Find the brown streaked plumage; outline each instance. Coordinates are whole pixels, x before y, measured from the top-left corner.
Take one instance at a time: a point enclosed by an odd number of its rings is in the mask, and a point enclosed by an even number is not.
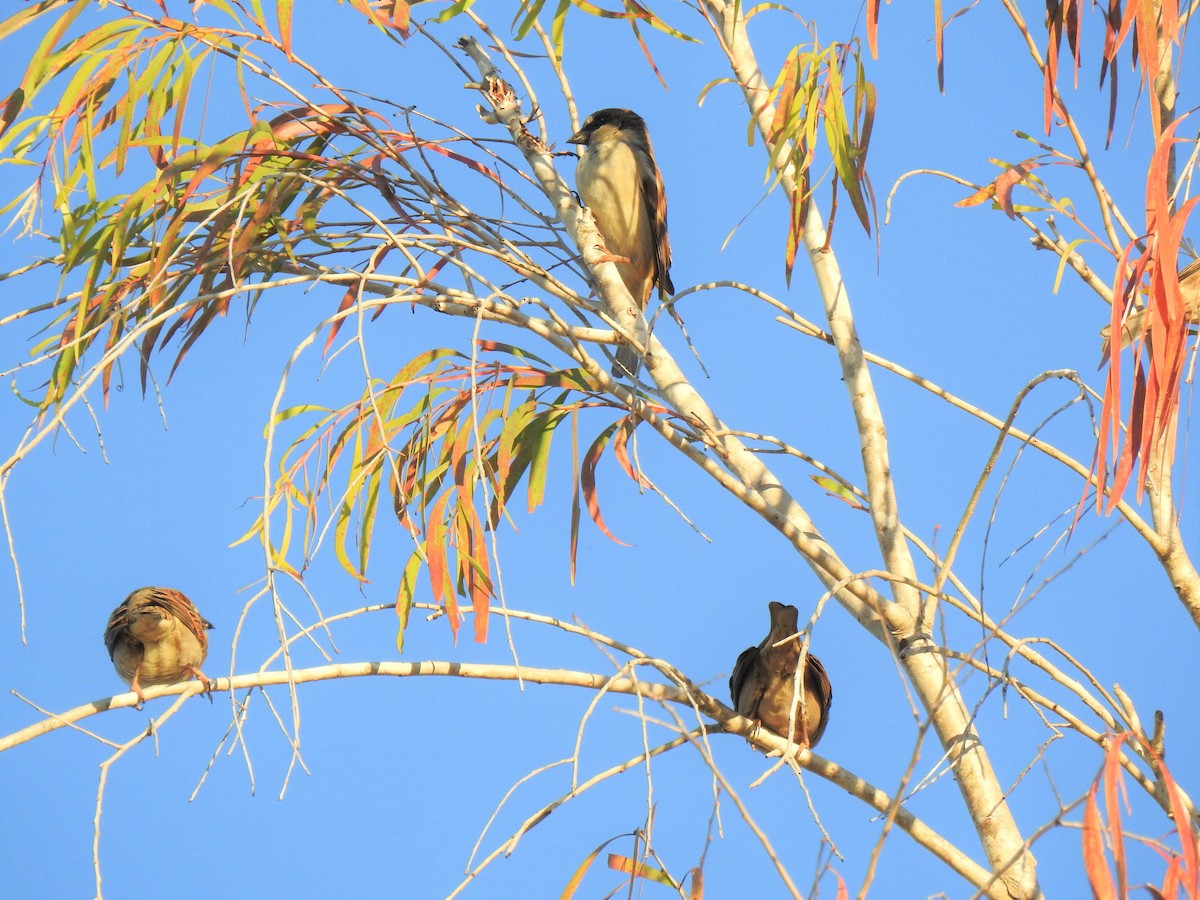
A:
[[[1180,293],[1184,309],[1184,318],[1190,323],[1200,323],[1200,260],[1195,260],[1178,273]],[[1123,349],[1142,336],[1146,328],[1147,311],[1144,307],[1130,312],[1122,323],[1120,348]],[[1101,329],[1102,345],[1101,367],[1109,359],[1111,351],[1110,344],[1111,326],[1107,325]]]
[[[193,676],[209,687],[209,681],[200,669],[207,656],[208,642],[206,631],[215,627],[203,617],[189,598],[177,590],[161,587],[144,587],[132,592],[110,615],[104,638],[106,646],[117,673],[138,696],[139,706],[145,702],[142,686],[177,683]]]
[[[786,737],[794,708],[794,725],[790,737],[793,743],[812,748],[819,742],[827,727],[833,694],[824,666],[811,652],[806,658],[802,696],[795,676],[801,653],[801,639],[786,640],[799,633],[797,608],[773,601],[769,603],[770,632],[759,646],[748,648],[739,655],[729,681],[733,706],[739,714],[756,720],[777,734]]]
[[[640,310],[644,310],[656,285],[663,300],[675,292],[670,276],[671,256],[667,226],[667,208],[665,190],[644,120],[629,109],[607,108],[590,114],[580,129],[566,140],[584,147],[576,171],[576,182],[583,204],[590,209],[624,283]],[[615,377],[633,377],[639,355],[627,344],[620,344],[612,371]]]

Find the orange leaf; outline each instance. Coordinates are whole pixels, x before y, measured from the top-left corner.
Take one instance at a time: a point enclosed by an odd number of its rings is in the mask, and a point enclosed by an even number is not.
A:
[[[662,870],[622,855],[609,853],[607,861],[609,868],[635,877],[659,883],[669,887],[675,887],[674,883],[666,873]]]
[[[1011,219],[1015,219],[1015,213],[1012,201],[1012,194],[1013,188],[1024,180],[1031,170],[1039,165],[1032,160],[1027,160],[1010,167],[1000,174],[995,181],[996,197],[1005,214]]]
[[[872,58],[878,58],[877,47],[877,36],[880,7],[880,0],[868,0],[866,9],[868,46],[871,52]]]
[[[799,181],[791,197],[789,224],[785,255],[785,280],[790,286],[790,279],[797,255],[803,236],[804,216],[807,208],[807,197],[803,190]]]
[[[434,601],[445,606],[450,627],[455,641],[461,621],[454,592],[450,582],[449,569],[447,561],[447,547],[449,532],[444,520],[449,494],[443,494],[435,503],[429,514],[429,518],[426,528],[426,550],[430,580]]]
[[[1123,894],[1127,883],[1126,872],[1125,846],[1119,800],[1123,785],[1120,780],[1121,774],[1121,750],[1123,743],[1123,736],[1119,735],[1109,739],[1106,753],[1103,774],[1106,809],[1108,817],[1109,838],[1116,870],[1116,882]]]
[[[795,96],[797,88],[797,72],[799,65],[799,59],[794,49],[786,61],[778,82],[778,92],[773,120],[768,133],[769,140],[773,143],[777,142],[781,134],[787,126]]]
[[[622,424],[622,420],[611,424],[602,431],[593,442],[584,457],[580,474],[582,489],[589,513],[593,521],[602,532],[613,541],[623,546],[631,546],[614,536],[607,526],[601,513],[596,481],[596,467],[612,435]]]
[[[937,64],[937,78],[939,91],[944,94],[944,35],[945,23],[943,16],[941,0],[934,0],[934,9],[935,21],[934,25],[935,47],[935,57]],[[874,49],[872,44],[872,51],[874,56]]]
[[[490,616],[489,612],[490,602],[493,595],[493,586],[488,563],[488,557],[483,528],[474,507],[470,507],[471,532],[470,560],[472,564],[473,572],[469,581],[474,619],[474,640],[479,643],[486,643]]]
[[[641,420],[631,415],[621,420],[620,428],[613,443],[614,455],[622,469],[631,480],[642,486],[648,486],[646,479],[634,468],[629,454],[628,443],[632,436],[637,425]]]
[[[1096,796],[1099,779],[1092,784],[1088,793],[1085,808],[1082,839],[1085,870],[1094,896],[1098,900],[1116,900],[1116,889],[1104,855],[1103,842],[1103,825]]]
[[[347,319],[343,314],[353,306],[360,296],[363,284],[361,281],[348,287],[344,294],[337,311],[338,317],[330,326],[330,331],[321,355],[327,354],[336,336]],[[366,273],[377,271],[378,266],[395,245],[388,243],[380,246],[372,254],[368,262]]]
[[[978,205],[991,200],[996,195],[996,185],[994,181],[981,187],[974,193],[968,197],[955,203],[955,207],[960,208],[966,208]]]
[[[1172,817],[1177,824],[1177,831],[1181,840],[1182,871],[1179,875],[1182,885],[1190,898],[1200,897],[1200,855],[1195,838],[1188,824],[1190,820],[1182,793],[1170,774],[1164,762],[1159,757],[1158,762],[1163,785],[1170,800]]]
[[[1186,352],[1186,325],[1177,272],[1178,251],[1186,221],[1200,198],[1193,198],[1174,211],[1166,189],[1168,162],[1179,119],[1166,128],[1155,149],[1146,181],[1147,234],[1141,242],[1146,249],[1135,257],[1138,241],[1131,242],[1122,252],[1114,281],[1114,307],[1109,325],[1112,335],[1121,335],[1121,323],[1132,304],[1139,284],[1145,280],[1147,289],[1144,338],[1134,344],[1134,368],[1127,430],[1122,444],[1119,431],[1121,399],[1120,351],[1110,349],[1109,368],[1101,420],[1102,429],[1092,472],[1100,489],[1096,504],[1101,505],[1110,442],[1116,460],[1112,481],[1107,490],[1108,510],[1119,500],[1138,466],[1161,444],[1168,462],[1174,450],[1180,386]],[[1140,501],[1146,480],[1139,477],[1137,495]]]

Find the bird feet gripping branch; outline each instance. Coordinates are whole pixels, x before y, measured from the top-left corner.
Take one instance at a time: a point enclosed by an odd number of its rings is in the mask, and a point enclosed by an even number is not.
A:
[[[103,638],[117,673],[137,696],[139,710],[145,704],[143,686],[177,683],[193,676],[202,682],[211,701],[212,682],[199,669],[207,657],[208,641],[206,631],[215,627],[203,617],[191,600],[177,590],[159,587],[146,587],[134,591],[111,613]]]

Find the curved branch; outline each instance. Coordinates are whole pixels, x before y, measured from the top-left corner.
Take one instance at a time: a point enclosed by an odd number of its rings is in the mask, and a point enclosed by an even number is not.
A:
[[[773,734],[700,691],[689,681],[682,687],[572,670],[428,660],[412,662],[379,661],[335,664],[285,671],[278,670],[210,679],[212,692],[229,692],[279,685],[294,685],[345,678],[380,676],[400,677],[433,676],[563,685],[633,695],[664,703],[675,703],[697,710],[721,725],[708,731],[739,735],[761,750],[775,754],[794,753],[795,763],[836,785],[878,811],[886,813],[893,805],[893,798],[845,768]],[[907,834],[979,889],[988,883],[991,873],[901,806],[895,821]],[[51,716],[0,739],[1,752],[108,710],[136,707],[138,697],[128,692],[97,700]],[[205,692],[200,681],[147,687],[142,690],[147,701],[168,696],[191,696]],[[996,886],[986,896],[1004,900],[1005,894]]]

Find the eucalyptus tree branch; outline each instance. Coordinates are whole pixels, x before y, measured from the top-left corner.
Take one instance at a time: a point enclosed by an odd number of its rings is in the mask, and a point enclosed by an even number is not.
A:
[[[953,767],[959,788],[992,868],[1012,898],[1040,897],[1035,861],[1008,806],[1005,795],[959,690],[950,677],[945,661],[936,654],[915,652],[902,654],[902,661]],[[915,580],[915,568],[897,518],[882,424],[848,307],[848,298],[832,252],[827,252],[824,226],[810,197],[804,239],[816,273],[857,420],[877,535],[889,570],[901,580]],[[778,159],[771,142],[774,111],[769,84],[757,62],[746,28],[741,3],[705,0],[701,7],[710,20],[751,110],[771,159]],[[931,597],[920,602],[914,588],[894,587],[898,603],[883,610],[898,637],[918,639],[928,634],[922,626],[932,624],[937,605]],[[797,188],[792,171],[777,171],[785,191],[793,196]],[[898,631],[895,612],[901,605],[907,614],[907,628]]]
[[[1059,255],[1079,276],[1082,281],[1108,304],[1112,305],[1113,297],[1111,284],[1105,281],[1097,275],[1078,251],[1071,249],[1070,243],[1060,234],[1050,237],[1044,234],[1039,230],[1035,230],[1035,234],[1030,240],[1035,249],[1049,250]]]
[[[803,229],[803,238],[818,284],[857,425],[871,513],[886,568],[902,576],[916,577],[910,551],[900,536],[900,523],[882,414],[865,361],[850,306],[849,296],[835,254],[829,246],[824,223],[814,197],[806,198],[806,218]],[[745,96],[769,159],[778,162],[776,172],[786,193],[792,197],[798,189],[794,168],[783,161],[773,142],[772,122],[775,114],[769,84],[758,67],[746,30],[741,5],[718,1],[703,4],[714,21],[713,27]],[[901,582],[894,584],[897,602],[914,621],[916,630],[925,630],[935,611],[922,603],[920,596]]]
[[[429,660],[412,662],[379,661],[335,664],[286,671],[276,670],[209,679],[213,692],[230,692],[282,685],[297,685],[335,679],[378,676],[405,677],[432,676],[563,685],[637,696],[658,702],[684,705],[717,722],[720,728],[707,727],[708,731],[738,735],[766,753],[787,754],[795,763],[839,787],[884,814],[895,804],[893,798],[848,770],[770,732],[699,690],[692,682],[676,674],[683,686],[570,670]],[[900,805],[895,823],[915,840],[977,888],[987,884],[992,874]],[[0,739],[0,753],[108,710],[136,707],[139,699],[132,691],[97,700],[51,716]],[[194,681],[143,688],[146,701],[168,696],[190,697],[204,692],[202,683]],[[997,888],[986,896],[1004,900],[1005,894]]]
[[[1026,702],[1062,717],[1067,726],[1102,749],[1107,750],[1117,727],[1111,716],[1105,714],[1110,723],[1104,732],[1090,726],[1071,710],[1011,675],[1006,664],[1002,670],[997,670],[973,655],[946,650],[948,656],[987,675],[1002,684],[1012,687]],[[1171,802],[1159,786],[1157,773],[1147,776],[1124,749],[1118,756],[1121,766],[1134,780],[1160,807],[1168,816],[1172,815]],[[1200,837],[1200,810],[1177,781],[1176,785],[1190,819],[1189,826],[1193,833]],[[1145,749],[1139,746],[1134,753],[1154,772],[1154,764]],[[1150,737],[1139,727],[1130,726],[1129,730],[1139,737],[1148,741]],[[1140,740],[1126,743],[1140,744]]]
[[[507,857],[513,853],[524,835],[542,822],[558,808],[607,780],[668,751],[686,745],[695,733],[702,733],[705,728],[699,727],[692,733],[682,735],[607,769],[572,787],[570,791],[549,802],[525,818],[517,829],[478,864],[470,868],[458,886],[447,896],[447,900],[457,896],[491,863],[501,856]],[[511,794],[511,790],[501,803],[506,802]],[[499,812],[499,807],[493,817]]]
[[[650,352],[646,367],[668,405],[693,420],[704,435],[727,434],[713,445],[736,482],[740,483],[739,495],[754,499],[753,508],[792,541],[825,586],[839,582],[850,572],[823,537],[801,505],[784,488],[780,480],[733,436],[687,379],[659,339],[647,331],[645,319],[638,313],[613,263],[601,255],[599,235],[590,216],[580,209],[553,165],[552,154],[527,130],[516,95],[497,73],[482,48],[473,39],[462,38],[457,45],[473,59],[482,74],[479,89],[489,105],[480,111],[486,121],[505,125],[563,223],[581,248],[582,255],[597,283],[608,317],[623,336]],[[849,582],[837,597],[864,624],[882,604],[871,586]],[[648,405],[609,379],[604,386],[629,402],[634,413],[647,420]],[[910,622],[888,623],[893,630],[911,628]],[[693,452],[688,456],[699,463],[704,455]],[[718,467],[701,463],[711,475]],[[871,632],[882,638],[878,625]],[[722,484],[733,487],[727,479]]]
[[[1174,590],[1196,626],[1200,629],[1200,574],[1187,552],[1178,523],[1178,512],[1173,501],[1171,448],[1166,439],[1174,440],[1173,429],[1166,429],[1158,446],[1151,448],[1151,459],[1145,460],[1147,489],[1150,496],[1151,517],[1158,537],[1151,544]],[[1096,197],[1110,245],[1117,253],[1125,243],[1114,226],[1119,223],[1127,241],[1137,239],[1137,234],[1122,217],[1119,209],[1100,179],[1077,123],[1069,113],[1056,85],[1051,85],[1054,101],[1061,107],[1063,121],[1080,152],[1080,165],[1086,173]],[[1163,128],[1173,119],[1176,95],[1175,75],[1172,69],[1173,47],[1161,33],[1157,36],[1159,72],[1152,87],[1152,102],[1158,106],[1160,122]],[[1001,1],[1025,40],[1029,54],[1040,71],[1044,71],[1045,63],[1026,23],[1012,0]],[[1055,250],[1090,283],[1084,272],[1076,263],[1074,254],[1067,254],[1060,241],[1042,241],[1034,244]],[[1175,155],[1172,150],[1169,158],[1166,184],[1168,196],[1173,194]],[[1160,3],[1152,3],[1147,22],[1160,23]],[[1112,301],[1111,292],[1103,291],[1101,295]]]
[[[1025,213],[1017,209],[1012,212],[1012,218],[1026,226],[1032,233],[1030,240],[1034,249],[1051,251],[1059,256],[1061,263],[1071,267],[1088,286],[1093,290],[1108,304],[1112,303],[1112,286],[1096,275],[1079,252],[1072,249],[1071,245],[1055,228],[1052,217],[1048,218],[1047,229],[1042,229]],[[945,171],[923,168],[907,171],[895,181],[887,197],[885,222],[891,219],[891,205],[900,185],[909,178],[918,175],[932,175],[969,188],[976,193],[983,188],[969,180]],[[1102,241],[1073,216],[1073,220],[1099,243]],[[1115,259],[1116,252],[1109,249]]]
[[[906,380],[998,430],[1005,428],[1002,420],[952,393],[943,387],[897,363],[869,351],[863,351],[867,361]],[[1091,477],[1090,469],[1079,461],[1047,441],[1011,425],[1007,430],[1008,437],[1039,451],[1086,480]],[[1151,525],[1126,500],[1120,500],[1115,507],[1123,517],[1156,552],[1164,545]],[[788,318],[780,317],[778,321],[811,337],[832,345],[832,338],[825,332],[798,316]],[[1078,373],[1063,369],[1061,376],[1072,382],[1095,399],[1101,399],[1079,378]]]

